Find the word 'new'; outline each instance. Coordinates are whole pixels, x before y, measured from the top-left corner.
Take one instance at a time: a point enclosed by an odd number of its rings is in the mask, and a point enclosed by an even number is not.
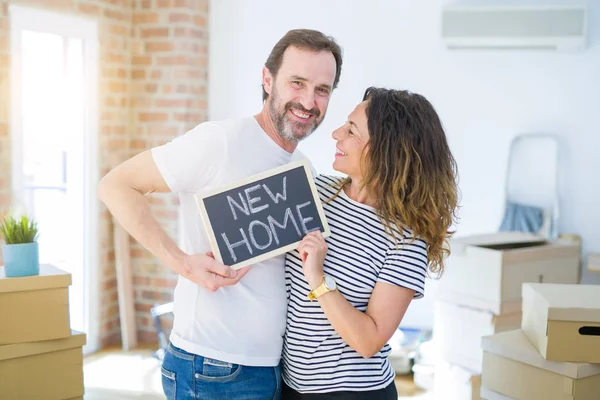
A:
[[[280,244],[280,238],[277,230],[287,230],[290,223],[299,239],[311,231],[319,230],[319,226],[310,228],[306,225],[315,218],[303,216],[302,209],[312,204],[311,200],[299,204],[286,207],[281,218],[277,219],[272,214],[264,214],[266,218],[252,220],[249,224],[247,229],[239,228],[240,240],[232,242],[225,232],[220,234],[227,247],[234,262],[238,259],[234,250],[239,247],[245,247],[252,256],[255,250],[261,251],[267,249],[275,242],[276,246]],[[286,202],[287,196],[286,177],[284,176],[282,182],[282,189],[280,194],[277,190],[274,194],[266,184],[259,184],[249,187],[238,193],[239,201],[230,195],[226,197],[234,220],[238,220],[240,213],[249,216],[259,213],[269,208],[271,204],[267,203],[261,204],[262,198],[255,192],[262,188],[275,205],[281,201]],[[257,240],[257,232],[264,231],[262,237],[267,239],[260,243]]]

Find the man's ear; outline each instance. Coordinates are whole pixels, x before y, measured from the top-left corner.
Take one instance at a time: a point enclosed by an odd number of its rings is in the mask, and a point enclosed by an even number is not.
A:
[[[262,70],[262,84],[264,89],[266,93],[270,95],[272,90],[273,81],[273,77],[271,73],[267,67],[265,65]]]

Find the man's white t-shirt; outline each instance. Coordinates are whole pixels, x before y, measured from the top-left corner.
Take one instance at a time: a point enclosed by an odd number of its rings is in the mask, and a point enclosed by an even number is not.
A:
[[[174,324],[170,339],[174,345],[188,352],[231,363],[254,366],[274,366],[278,364],[281,356],[286,317],[287,304],[284,267],[285,256],[281,255],[253,265],[245,277],[235,285],[221,288],[212,293],[180,275],[174,294]],[[288,163],[304,157],[299,152],[289,153],[276,144],[262,129],[254,117],[239,120],[203,123],[181,136],[164,145],[152,149],[153,158],[159,170],[172,192],[178,193],[182,213],[184,238],[183,251],[189,254],[206,253],[210,247],[194,195],[207,189],[215,188]]]

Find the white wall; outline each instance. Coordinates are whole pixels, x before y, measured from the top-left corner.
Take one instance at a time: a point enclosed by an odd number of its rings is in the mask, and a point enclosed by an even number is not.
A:
[[[295,28],[313,28],[334,36],[344,49],[344,62],[340,85],[333,95],[327,116],[319,129],[299,147],[311,157],[319,172],[333,172],[330,167],[334,157],[334,144],[330,134],[360,101],[365,88],[372,85],[411,90],[425,95],[438,110],[459,166],[462,197],[458,235],[496,231],[503,212],[505,172],[510,141],[517,133],[540,132],[560,135],[562,156],[561,162],[562,192],[561,231],[580,234],[584,241],[584,251],[600,251],[600,159],[595,157],[600,148],[600,1],[589,0],[589,45],[586,51],[570,54],[551,52],[517,51],[447,51],[439,40],[440,12],[445,0],[306,0],[300,3],[275,0],[212,0],[211,7],[209,114],[213,120],[255,114],[262,107],[260,80],[261,69],[273,45],[287,30]],[[431,295],[428,300],[415,301],[404,321],[404,325],[431,326]],[[600,275],[584,272],[583,282],[600,284]],[[499,0],[495,3],[518,3]]]

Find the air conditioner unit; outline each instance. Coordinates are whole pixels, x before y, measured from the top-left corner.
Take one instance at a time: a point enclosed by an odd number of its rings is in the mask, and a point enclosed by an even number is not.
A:
[[[583,5],[512,6],[506,5],[455,5],[447,5],[442,12],[442,25],[441,30],[442,40],[449,49],[533,49],[564,50],[580,50],[585,48],[587,31],[587,8]]]

